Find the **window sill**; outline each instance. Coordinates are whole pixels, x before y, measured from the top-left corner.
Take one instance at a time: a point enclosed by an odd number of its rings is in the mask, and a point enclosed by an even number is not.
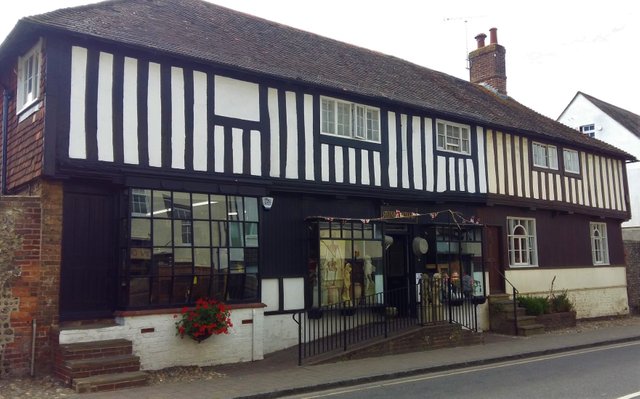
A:
[[[41,101],[38,100],[40,99],[36,99],[26,104],[17,112],[18,120],[19,123],[25,120],[31,115],[36,112],[41,108]]]
[[[451,150],[441,149],[443,148],[437,148],[437,152],[442,152],[450,154],[453,154],[458,156],[471,157],[471,153],[459,152]]]

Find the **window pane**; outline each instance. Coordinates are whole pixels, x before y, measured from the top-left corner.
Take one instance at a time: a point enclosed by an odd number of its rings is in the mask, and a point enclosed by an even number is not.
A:
[[[355,137],[364,138],[365,136],[365,108],[361,106],[355,106],[355,112]]]
[[[244,249],[238,248],[231,248],[229,252],[229,273],[245,273],[244,258]]]
[[[131,196],[131,210],[132,216],[151,216],[149,209],[150,200],[151,194],[151,190],[132,189]]]
[[[245,247],[258,247],[258,223],[246,223],[244,227],[245,227]]]
[[[335,125],[335,102],[332,100],[322,98],[322,132],[326,133],[336,134]]]
[[[136,219],[131,219],[131,240],[135,242],[138,245],[150,245],[151,241],[151,223],[150,219],[134,218]]]
[[[367,139],[373,141],[380,141],[379,130],[379,111],[374,109],[367,109]]]
[[[231,247],[240,247],[244,246],[243,224],[238,222],[229,222],[229,238]]]
[[[211,195],[211,213],[212,219],[217,220],[227,220],[227,202],[225,196],[217,195]]]
[[[171,220],[161,220],[154,220],[153,225],[153,246],[170,246],[173,244],[171,228]]]
[[[245,197],[244,206],[245,204],[245,221],[253,221],[257,222],[259,218],[258,209],[258,199],[251,197]]]
[[[244,216],[243,197],[237,196],[228,196],[228,220],[244,220]]]
[[[351,105],[347,103],[343,103],[339,102],[337,105],[337,133],[338,135],[350,137],[351,135]]]
[[[211,252],[210,248],[195,248],[194,251],[194,262],[197,274],[202,274],[210,269],[212,264],[211,259]]]
[[[191,274],[193,270],[192,269],[192,252],[191,248],[174,248],[174,274]]]
[[[174,192],[173,197],[173,213],[172,217],[175,219],[191,219],[191,201],[189,193],[179,192]]]
[[[204,246],[208,247],[211,245],[210,238],[210,221],[193,221],[194,245],[197,246]]]
[[[227,246],[227,222],[211,222],[212,230],[212,236],[213,240],[212,245],[215,247],[222,247]]]
[[[171,192],[165,191],[153,191],[153,218],[169,218],[169,212],[171,212],[172,208]]]
[[[173,220],[174,246],[190,246],[193,242],[193,237],[191,221],[189,220]]]
[[[209,196],[206,194],[193,194],[193,219],[200,219],[209,220]]]

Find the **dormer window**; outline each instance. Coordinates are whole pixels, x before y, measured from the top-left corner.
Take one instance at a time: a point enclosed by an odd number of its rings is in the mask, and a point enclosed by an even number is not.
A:
[[[437,123],[437,146],[438,150],[452,152],[462,154],[469,155],[471,146],[470,139],[470,129],[468,125],[464,125],[438,120]]]
[[[39,43],[18,59],[18,76],[17,99],[17,113],[21,113],[32,106],[38,100],[40,93],[40,78],[41,56],[41,47]]]
[[[595,138],[595,125],[593,124],[586,124],[588,125],[583,125],[579,127],[580,132],[593,138],[594,136]]]
[[[377,108],[326,97],[321,97],[321,126],[322,134],[331,135],[373,142],[380,143],[380,110]]]
[[[533,142],[533,164],[537,167],[558,170],[558,162],[557,149],[555,146],[549,145]]]

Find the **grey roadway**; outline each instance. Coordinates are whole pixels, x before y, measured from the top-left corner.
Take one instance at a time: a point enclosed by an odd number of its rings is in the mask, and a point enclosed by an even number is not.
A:
[[[408,377],[287,397],[291,399],[355,399],[420,398],[439,399],[462,398],[487,399],[565,399],[569,398],[590,399],[640,398],[640,340],[535,357]]]
[[[298,367],[293,359],[271,359],[218,368],[225,377],[193,382],[166,383],[118,391],[81,395],[87,399],[109,398],[138,399],[148,398],[165,399],[188,398],[192,399],[243,398],[274,398],[292,394],[301,393],[421,374],[428,372],[447,370],[561,352],[578,348],[586,348],[612,343],[636,341],[640,340],[640,318],[635,317],[633,323],[589,330],[575,333],[558,332],[528,337],[512,337],[488,334],[484,344],[348,361],[337,363]]]

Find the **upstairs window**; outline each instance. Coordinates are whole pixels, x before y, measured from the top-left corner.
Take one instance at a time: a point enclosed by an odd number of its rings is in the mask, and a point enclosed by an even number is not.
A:
[[[38,100],[40,93],[40,78],[41,56],[40,45],[39,43],[18,59],[18,76],[17,99],[17,112],[19,113],[28,108]]]
[[[537,257],[536,228],[535,223],[535,219],[525,218],[508,218],[508,242],[509,260],[510,266],[536,266],[538,262]]]
[[[564,168],[566,172],[574,173],[578,174],[580,173],[578,152],[574,150],[564,149],[563,152]]]
[[[554,146],[533,142],[533,162],[534,166],[538,167],[551,169],[558,170],[558,165],[557,148]]]
[[[590,230],[592,253],[593,265],[608,265],[609,263],[608,243],[607,236],[606,223],[590,222]]]
[[[332,135],[380,143],[380,110],[376,108],[326,97],[321,97],[321,129],[323,134]]]
[[[451,122],[437,121],[437,148],[440,150],[470,155],[470,131],[469,126],[452,123]]]
[[[592,138],[595,137],[595,125],[593,124],[586,124],[588,125],[583,125],[579,127],[580,132],[587,135]]]

